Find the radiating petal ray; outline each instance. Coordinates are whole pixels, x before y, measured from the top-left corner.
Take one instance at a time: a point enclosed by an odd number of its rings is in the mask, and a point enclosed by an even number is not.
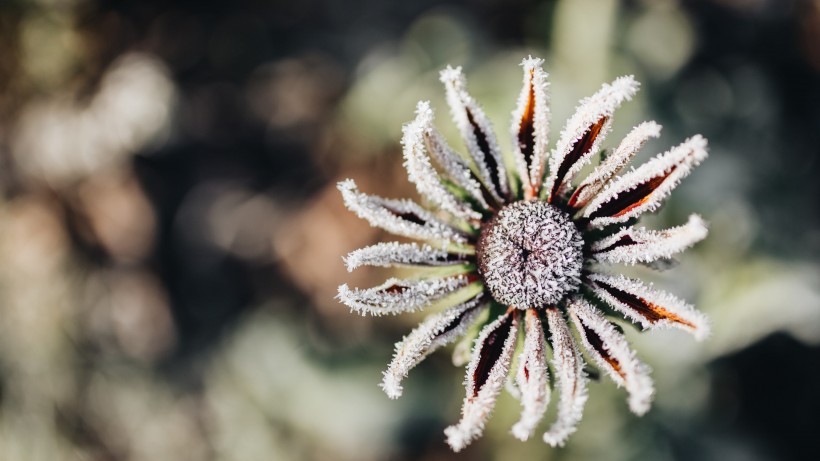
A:
[[[355,250],[343,258],[348,271],[364,266],[386,267],[399,266],[420,266],[424,267],[457,264],[466,262],[468,258],[463,254],[451,253],[425,244],[421,245],[414,243],[384,242]]]
[[[416,239],[458,243],[464,243],[468,240],[465,235],[437,218],[431,213],[419,205],[409,200],[392,200],[362,193],[357,188],[354,180],[348,179],[338,183],[337,187],[341,191],[346,207],[375,227],[381,228],[394,234]]]
[[[610,224],[624,222],[645,212],[655,210],[685,176],[707,157],[707,144],[705,139],[697,135],[668,151],[658,156],[609,184],[587,207],[584,212],[584,217],[589,219],[594,227],[602,227]]]
[[[600,262],[616,264],[621,263],[631,264],[652,262],[660,259],[669,258],[704,239],[708,232],[705,222],[698,215],[691,215],[687,223],[681,226],[660,231],[648,230],[641,228],[626,228],[612,235],[593,244],[591,250],[595,259]]]
[[[649,138],[656,138],[660,136],[661,126],[653,121],[641,123],[625,136],[617,148],[597,166],[593,172],[579,185],[569,201],[568,205],[575,209],[579,209],[586,205],[604,186],[628,164],[641,148],[645,145]]]
[[[583,409],[587,399],[586,383],[587,379],[583,371],[584,365],[583,360],[561,312],[555,308],[547,308],[546,313],[549,330],[551,334],[550,344],[553,351],[553,358],[552,362],[555,374],[559,397],[557,419],[550,428],[543,436],[544,441],[554,447],[563,445],[568,437],[577,430],[577,426],[583,416]]]
[[[542,68],[544,60],[531,57],[523,60],[521,64],[524,71],[524,81],[517,105],[512,114],[512,121],[511,132],[514,146],[513,150],[518,174],[525,188],[529,188],[530,195],[534,196],[540,185],[542,174],[548,154],[548,141],[550,118],[549,100],[547,74]]]
[[[498,203],[504,203],[509,195],[509,187],[500,149],[490,122],[478,104],[468,93],[466,89],[466,80],[460,67],[454,68],[448,66],[441,74],[440,80],[445,84],[447,100],[454,120],[461,133],[482,178],[482,182],[490,188],[493,195]]]
[[[455,184],[463,189],[481,207],[487,211],[490,207],[487,198],[492,197],[487,189],[483,187],[470,169],[470,164],[466,159],[451,149],[441,134],[433,124],[432,108],[431,114],[423,129],[424,142],[430,156],[440,166],[447,177]],[[419,111],[425,110],[423,106],[430,107],[427,101],[419,103]]]
[[[470,281],[470,277],[465,275],[457,275],[444,278],[417,280],[407,280],[391,278],[381,285],[369,289],[349,288],[347,284],[341,285],[338,290],[337,299],[357,313],[364,315],[376,315],[395,314],[414,311],[422,309],[467,285]]]
[[[645,328],[650,329],[676,327],[692,333],[698,341],[708,336],[709,326],[706,316],[687,303],[668,293],[650,288],[638,281],[621,275],[615,276],[600,274],[592,274],[590,287],[596,295],[628,318],[639,323]]]
[[[507,313],[499,317],[484,328],[476,341],[471,360],[468,366],[465,384],[467,393],[462,408],[462,417],[458,424],[448,427],[445,431],[447,442],[456,453],[465,447],[482,433],[486,422],[495,404],[498,395],[504,386],[505,379],[508,373],[517,338],[518,318],[518,310],[510,309]]]
[[[481,220],[482,215],[456,196],[444,186],[438,173],[433,166],[427,153],[425,134],[433,119],[433,112],[427,102],[419,102],[417,109],[417,118],[403,127],[403,137],[402,141],[404,160],[404,165],[407,171],[409,180],[414,183],[419,193],[437,207],[463,219]]]
[[[623,102],[631,99],[638,90],[639,84],[632,76],[625,76],[617,79],[610,84],[604,84],[600,90],[590,97],[581,100],[574,114],[566,123],[550,159],[550,174],[544,186],[549,190],[549,202],[554,202],[573,178],[589,160],[598,149],[611,127],[611,119],[614,112]]]
[[[546,354],[546,344],[542,324],[535,309],[528,309],[526,313],[525,332],[523,349],[518,361],[518,368],[515,379],[520,395],[520,400],[523,408],[520,419],[512,428],[512,435],[525,442],[533,433],[538,423],[543,417],[550,399],[549,379]]]
[[[622,334],[593,307],[586,301],[577,297],[568,302],[568,311],[587,351],[596,363],[607,372],[612,379],[620,386],[624,386],[629,394],[629,404],[631,411],[639,415],[644,414],[650,407],[655,388],[649,375],[650,369],[638,359]]]
[[[402,393],[401,381],[408,375],[409,371],[435,350],[452,342],[459,337],[463,335],[482,310],[486,303],[481,293],[472,299],[464,303],[451,307],[440,313],[429,316],[416,328],[400,342],[396,344],[395,354],[383,376],[383,380],[380,386],[390,398],[398,398]]]

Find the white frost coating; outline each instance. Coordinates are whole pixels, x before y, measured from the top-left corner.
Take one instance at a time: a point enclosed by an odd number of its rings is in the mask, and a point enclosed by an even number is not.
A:
[[[482,293],[474,298],[464,303],[452,307],[440,313],[429,316],[416,328],[400,342],[395,345],[395,354],[387,369],[383,374],[383,380],[380,386],[390,398],[395,399],[401,396],[403,389],[400,382],[408,376],[409,371],[435,350],[452,342],[459,337],[463,335],[482,310],[479,306],[482,302]]]
[[[656,138],[660,137],[661,126],[652,120],[640,124],[631,130],[623,139],[617,148],[597,166],[593,172],[579,185],[572,205],[577,209],[582,208],[616,175],[628,164],[641,148],[645,145],[649,138]]]
[[[611,128],[611,118],[614,112],[623,102],[631,99],[639,88],[639,84],[631,75],[618,78],[610,84],[604,84],[600,90],[590,97],[582,99],[571,118],[567,121],[550,159],[550,174],[545,185],[548,191],[552,191],[560,167],[575,145],[595,123],[604,117],[608,119],[600,131],[589,150],[581,155],[572,165],[560,181],[559,194],[579,171],[588,163],[592,155],[597,152],[602,142]]]
[[[583,263],[583,238],[566,213],[554,206],[542,201],[519,201],[503,208],[490,223],[486,224],[477,249],[479,266],[488,288],[497,301],[522,309],[558,303],[567,293],[578,289]]]
[[[525,441],[532,435],[537,425],[546,412],[550,397],[550,389],[546,353],[546,343],[541,322],[536,311],[530,308],[526,313],[525,333],[523,349],[519,357],[516,378],[517,388],[520,393],[520,400],[523,408],[520,419],[512,428],[513,435],[520,440]]]
[[[433,125],[434,116],[432,110],[429,106],[429,102],[424,101],[419,103],[419,111],[430,109],[430,117],[422,128],[422,135],[429,154],[438,164],[450,180],[462,188],[481,206],[485,209],[490,209],[481,191],[481,186],[474,176],[466,159],[451,149],[441,134]],[[427,109],[423,109],[422,105],[426,105]]]
[[[593,307],[586,301],[579,298],[573,298],[568,304],[568,311],[588,353],[601,368],[605,369],[614,382],[619,386],[624,386],[629,394],[628,402],[631,411],[638,415],[643,415],[649,410],[654,393],[654,387],[649,374],[650,368],[640,361],[622,334]],[[592,332],[600,338],[603,350],[617,365],[610,363],[593,344],[589,339],[587,329]]]
[[[696,135],[677,146],[645,163],[638,168],[629,172],[607,185],[599,195],[591,201],[584,212],[584,217],[593,217],[591,224],[595,227],[601,227],[611,224],[624,222],[645,212],[655,210],[677,185],[686,176],[707,157],[707,142],[701,135]],[[653,179],[668,175],[645,199],[639,198],[636,205],[618,216],[594,216],[597,210],[612,200],[616,200],[620,194],[626,193]]]
[[[504,386],[505,379],[508,374],[517,339],[518,314],[514,311],[498,317],[495,321],[484,327],[476,341],[465,379],[466,395],[462,408],[462,417],[458,424],[450,426],[444,431],[447,438],[447,442],[454,451],[459,452],[482,433],[486,422],[490,415],[496,402],[497,397]],[[504,340],[502,351],[496,362],[492,364],[486,381],[480,389],[475,388],[474,376],[488,337],[506,321],[512,321],[508,335]],[[512,320],[507,318],[512,315]]]
[[[614,276],[599,273],[589,275],[592,282],[590,286],[596,295],[628,318],[640,324],[647,329],[672,328],[678,328],[692,333],[698,341],[705,339],[710,331],[708,319],[704,314],[680,299],[666,292],[653,289],[636,280],[628,278],[622,275]],[[612,287],[637,299],[652,317],[648,317],[647,313],[643,313],[618,298],[618,293],[614,294],[607,290],[606,286]]]
[[[693,214],[685,225],[659,231],[649,230],[642,228],[625,228],[611,236],[594,243],[591,248],[595,258],[599,262],[615,264],[622,263],[633,265],[637,263],[646,263],[665,258],[669,258],[702,240],[707,236],[708,231],[705,223],[701,217]],[[624,238],[628,243],[618,244]]]
[[[426,280],[406,280],[391,278],[381,285],[369,289],[349,288],[347,284],[341,285],[338,290],[337,299],[359,314],[378,316],[388,314],[395,314],[414,311],[422,309],[452,293],[468,284],[468,277],[460,275],[443,278]]]
[[[348,179],[338,183],[337,188],[341,191],[345,205],[359,217],[369,222],[372,226],[381,228],[391,233],[415,239],[462,243],[466,243],[467,239],[463,234],[440,220],[431,213],[419,205],[409,200],[391,200],[372,195],[361,193],[352,179]],[[402,218],[397,214],[410,213],[419,217],[425,223],[421,224]]]
[[[466,261],[462,254],[451,255],[446,251],[434,248],[426,244],[421,245],[414,243],[383,242],[374,245],[355,250],[343,258],[347,269],[350,272],[357,268],[364,266],[389,267],[398,265],[417,266],[436,266],[456,264]]]
[[[410,181],[414,183],[419,193],[437,207],[452,214],[457,217],[464,219],[480,220],[482,215],[458,198],[443,185],[440,176],[433,166],[426,151],[425,130],[432,124],[433,114],[428,102],[420,102],[417,107],[417,118],[403,127],[403,137],[401,142],[403,146],[404,164]]]
[[[549,90],[548,74],[542,68],[544,59],[529,57],[521,62],[524,72],[522,89],[516,107],[512,113],[511,134],[516,165],[520,178],[525,184],[529,181],[534,188],[538,188],[548,154],[548,140],[550,123]],[[532,157],[528,166],[519,143],[519,134],[522,128],[521,122],[530,103],[532,103],[534,116],[533,125],[534,131]],[[530,101],[531,94],[534,96],[534,100]]]
[[[445,85],[447,101],[454,121],[462,134],[469,152],[477,167],[483,183],[499,203],[506,202],[501,198],[509,195],[509,188],[500,148],[489,120],[482,109],[466,90],[466,80],[460,67],[453,68],[449,66],[440,73],[440,80]],[[485,154],[481,149],[468,113],[472,115],[472,119],[476,126],[483,134],[489,148],[488,154],[493,158],[497,168],[497,176],[492,175]],[[496,180],[500,187],[500,191],[495,188]]]
[[[543,440],[551,446],[563,446],[567,438],[576,431],[583,414],[583,409],[588,396],[586,389],[587,379],[583,370],[584,364],[577,346],[561,313],[555,308],[546,309],[548,324],[551,335],[550,343],[553,350],[553,365],[556,377],[556,384],[559,394],[557,419],[550,428],[543,436]]]

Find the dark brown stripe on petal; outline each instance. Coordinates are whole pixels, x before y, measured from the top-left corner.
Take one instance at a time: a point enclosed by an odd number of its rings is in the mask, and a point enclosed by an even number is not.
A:
[[[497,160],[492,154],[488,140],[486,135],[475,121],[474,117],[471,111],[467,108],[466,114],[473,131],[479,150],[483,153],[484,159],[489,171],[491,177],[489,178],[496,192],[500,197],[504,196],[499,177],[499,166]]]
[[[616,248],[625,246],[634,245],[640,243],[636,241],[629,235],[624,235],[617,240],[617,241],[606,247],[602,249],[596,251],[593,253],[602,253],[610,251]]]
[[[408,287],[396,284],[395,284],[381,290],[383,293],[390,294],[396,294],[403,293]]]
[[[384,207],[391,213],[400,218],[409,222],[424,226],[423,225],[427,224],[425,220],[416,214],[412,212],[400,212],[397,210],[388,207]]]
[[[653,192],[675,171],[676,167],[672,166],[665,174],[650,179],[640,184],[636,187],[628,191],[621,192],[617,196],[600,206],[596,211],[591,214],[589,218],[593,219],[601,217],[620,217],[649,200]]]
[[[476,397],[487,380],[493,367],[498,361],[502,354],[505,343],[510,333],[513,322],[513,313],[509,312],[504,316],[506,317],[495,330],[490,333],[481,345],[480,358],[473,375],[473,380],[475,384],[473,390],[473,396]]]
[[[608,119],[606,116],[601,118],[594,124],[590,127],[580,139],[576,141],[569,153],[565,156],[557,171],[556,176],[549,199],[549,203],[553,203],[567,173],[574,164],[586,153],[590,150]]]
[[[620,362],[611,356],[604,346],[603,341],[597,333],[582,323],[584,322],[579,322],[586,338],[592,348],[614,369],[617,374],[626,380],[626,377],[622,369]]]
[[[693,329],[698,329],[695,324],[676,315],[664,308],[633,294],[614,287],[600,281],[595,281],[596,284],[619,301],[633,309],[653,324],[664,319],[685,325]]]
[[[534,137],[535,133],[534,127],[535,109],[535,94],[533,84],[533,70],[530,74],[529,92],[527,101],[520,124],[518,135],[518,142],[520,150],[525,160],[525,164],[530,167],[534,153],[534,149],[535,141]],[[526,178],[521,179],[526,181]]]
[[[441,336],[449,332],[458,327],[466,316],[475,310],[479,308],[480,304],[472,308],[467,309],[461,313],[441,330],[441,332],[436,336]]]

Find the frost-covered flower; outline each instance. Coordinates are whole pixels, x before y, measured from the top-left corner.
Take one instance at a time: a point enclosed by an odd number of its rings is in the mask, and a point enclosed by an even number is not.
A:
[[[585,178],[575,181],[580,171],[597,153],[611,126],[614,111],[637,92],[639,84],[630,76],[618,78],[581,102],[564,127],[553,150],[547,151],[550,116],[547,75],[539,58],[523,60],[523,87],[512,117],[513,149],[509,157],[503,155],[486,115],[469,94],[460,68],[448,68],[440,73],[452,115],[466,143],[468,156],[453,151],[433,125],[433,111],[427,101],[418,103],[416,119],[403,127],[403,153],[408,176],[434,212],[410,200],[386,199],[361,193],[351,179],[338,183],[347,207],[372,225],[422,243],[381,243],[354,251],[344,259],[349,271],[362,266],[408,266],[422,268],[414,278],[390,280],[369,290],[339,286],[338,299],[361,315],[393,314],[424,309],[435,311],[397,345],[395,355],[384,375],[381,387],[392,399],[402,395],[401,379],[431,352],[464,336],[454,355],[455,363],[468,363],[461,421],[445,430],[448,444],[457,452],[479,436],[504,386],[521,401],[522,415],[511,431],[522,441],[530,437],[545,414],[552,390],[557,392],[557,419],[542,437],[549,445],[561,445],[577,428],[587,396],[584,356],[627,390],[629,408],[639,416],[649,409],[654,391],[648,367],[639,360],[610,316],[622,316],[646,329],[675,327],[691,332],[700,340],[708,334],[707,318],[684,301],[634,279],[607,273],[607,265],[663,262],[707,236],[706,224],[695,214],[683,226],[657,231],[633,226],[642,213],[657,209],[679,182],[707,157],[705,138],[696,135],[637,168],[620,173],[647,140],[660,135],[660,126],[652,121],[639,124]]]

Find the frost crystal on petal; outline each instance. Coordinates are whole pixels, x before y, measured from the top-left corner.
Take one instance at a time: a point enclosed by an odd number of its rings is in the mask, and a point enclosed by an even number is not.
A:
[[[381,228],[391,233],[415,239],[462,243],[468,241],[462,233],[443,222],[419,205],[409,200],[392,200],[362,193],[357,188],[354,180],[348,179],[338,183],[337,187],[342,193],[346,207],[355,213],[361,218],[366,220],[373,226]]]
[[[376,315],[395,314],[414,311],[422,309],[452,293],[468,284],[469,277],[462,275],[443,278],[426,280],[406,280],[390,278],[382,285],[368,289],[350,288],[345,284],[339,287],[337,299],[358,313],[365,315]]]
[[[444,171],[448,178],[465,191],[475,200],[478,205],[487,210],[491,208],[485,198],[485,193],[490,193],[479,182],[470,169],[470,163],[466,159],[450,148],[439,131],[433,125],[432,116],[423,132],[426,146],[430,155]]]
[[[462,219],[481,219],[481,213],[474,210],[466,203],[460,200],[443,185],[438,173],[433,166],[426,151],[426,144],[425,134],[433,119],[433,113],[428,102],[419,102],[417,109],[417,117],[413,122],[406,124],[403,128],[404,135],[402,140],[404,159],[404,165],[407,171],[409,180],[416,185],[418,192],[436,206]]]
[[[516,107],[512,114],[511,132],[514,146],[513,150],[515,158],[517,170],[523,184],[533,190],[533,195],[539,186],[544,167],[548,154],[548,141],[550,118],[549,100],[547,74],[542,68],[544,60],[530,57],[523,60],[521,64],[524,70],[523,85]]]
[[[597,150],[611,127],[611,118],[614,112],[623,102],[632,98],[640,86],[631,75],[617,78],[612,84],[604,84],[600,90],[592,96],[581,100],[574,114],[566,123],[550,159],[550,173],[545,186],[550,193],[549,198],[551,203],[555,201],[563,190]]]
[[[614,152],[603,160],[595,169],[578,187],[569,202],[569,206],[578,209],[584,206],[616,175],[628,164],[641,148],[645,145],[649,138],[656,138],[660,136],[661,126],[653,121],[641,123],[625,136]]]
[[[446,89],[446,96],[453,118],[465,141],[469,152],[477,167],[483,183],[487,186],[495,199],[499,203],[504,203],[506,198],[509,194],[506,171],[504,167],[500,149],[490,122],[478,104],[468,93],[466,89],[466,81],[460,67],[454,68],[448,66],[445,70],[441,72],[440,78]]]
[[[606,370],[609,375],[619,386],[624,385],[629,395],[629,404],[631,411],[639,415],[644,414],[650,408],[654,390],[653,384],[649,374],[649,368],[638,359],[622,334],[593,307],[586,301],[575,297],[568,305],[568,311],[587,351],[599,366]]]
[[[611,224],[624,222],[647,211],[654,211],[684,177],[688,175],[694,167],[701,163],[707,156],[706,148],[707,144],[703,137],[696,135],[674,148],[658,156],[609,184],[587,207],[584,212],[584,217],[590,219],[593,226],[600,227]]]
[[[348,271],[364,266],[389,267],[398,265],[417,266],[437,266],[462,263],[467,260],[463,254],[455,254],[426,245],[421,245],[414,243],[384,242],[355,250],[343,258]]]
[[[508,374],[517,338],[518,314],[516,310],[510,310],[483,328],[475,344],[471,360],[468,366],[465,384],[467,393],[462,408],[462,417],[458,424],[448,427],[445,431],[447,442],[455,452],[460,451],[481,434],[495,404],[498,395],[504,386],[505,379]]]
[[[542,325],[536,310],[530,309],[526,311],[525,333],[523,349],[518,360],[518,368],[515,379],[520,395],[520,400],[523,408],[520,419],[512,428],[512,435],[525,442],[532,434],[546,411],[550,397],[550,392],[546,353],[546,344]]]
[[[546,312],[549,330],[551,334],[550,344],[553,350],[553,367],[555,372],[559,396],[557,419],[550,428],[543,436],[543,440],[551,446],[563,446],[567,438],[576,431],[583,414],[583,409],[587,399],[586,383],[587,379],[583,370],[584,365],[581,355],[564,318],[560,311],[554,308],[547,308]]]
[[[601,274],[590,274],[591,289],[597,296],[630,319],[641,324],[646,329],[677,327],[693,334],[697,340],[701,340],[708,336],[709,330],[708,320],[704,314],[696,310],[690,305],[668,293],[650,288],[636,280],[628,278],[622,275],[616,276]]]
[[[647,230],[643,228],[626,228],[612,235],[593,244],[591,249],[596,261],[607,263],[625,263],[630,264],[651,262],[671,256],[682,251],[705,238],[708,232],[705,222],[698,215],[691,215],[687,223],[681,226],[659,231]]]
[[[390,398],[398,398],[402,393],[401,381],[407,376],[410,370],[422,361],[425,357],[439,348],[448,344],[463,335],[480,313],[484,304],[481,293],[480,294],[468,301],[452,307],[440,313],[429,316],[415,329],[400,342],[396,344],[395,355],[384,374],[383,380],[380,386]]]

